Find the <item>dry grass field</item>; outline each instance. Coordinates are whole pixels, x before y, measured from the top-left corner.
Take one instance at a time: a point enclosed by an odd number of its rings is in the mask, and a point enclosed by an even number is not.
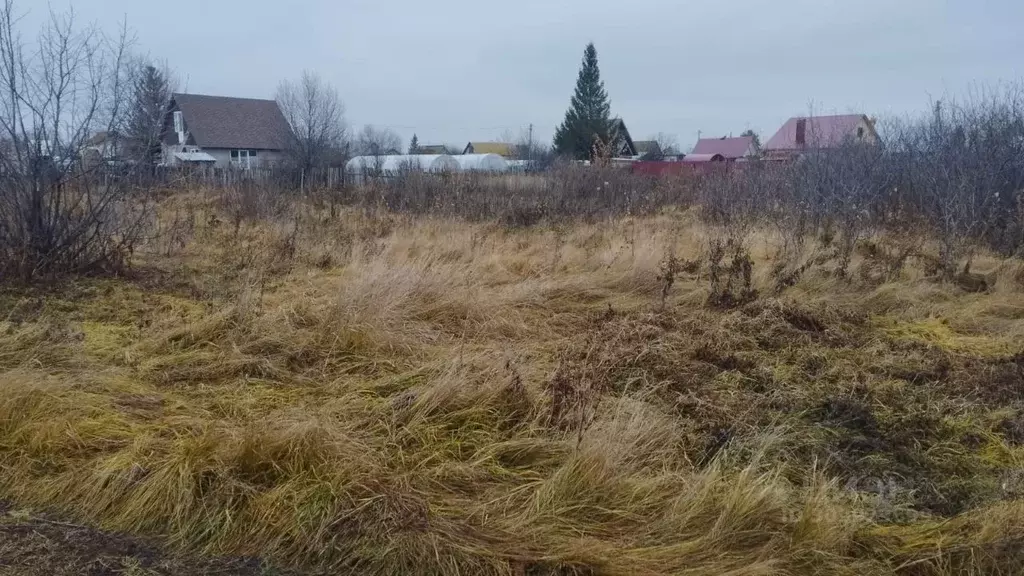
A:
[[[859,245],[848,274],[840,277],[809,242],[804,274],[780,290],[770,275],[776,239],[765,230],[751,236],[750,292],[726,300],[710,297],[707,240],[715,235],[690,211],[666,210],[655,216],[513,228],[492,223],[347,209],[332,217],[307,205],[290,206],[282,216],[234,222],[214,194],[174,194],[161,202],[161,235],[135,254],[132,274],[120,279],[69,279],[49,289],[5,287],[0,296],[0,496],[17,509],[158,543],[166,553],[190,558],[255,557],[292,571],[384,575],[929,575],[1017,574],[1024,564],[1024,262],[979,255],[972,268],[985,291],[929,278],[927,258],[912,258],[896,279],[879,273],[881,237]],[[95,573],[185,573],[134,560]],[[25,565],[45,566],[55,547],[42,547]],[[14,544],[0,528],[0,550]]]

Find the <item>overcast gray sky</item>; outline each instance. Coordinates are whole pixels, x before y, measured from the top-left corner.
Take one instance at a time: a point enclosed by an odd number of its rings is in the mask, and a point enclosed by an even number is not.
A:
[[[766,139],[790,116],[806,113],[811,104],[818,113],[861,111],[871,114],[902,114],[926,109],[931,98],[1018,78],[1024,49],[1024,0],[734,0],[730,1],[652,0],[636,4],[613,0],[520,0],[513,2],[390,0],[227,1],[54,0],[50,5],[59,11],[72,5],[81,18],[112,27],[124,17],[137,36],[139,49],[175,68],[188,92],[251,97],[272,97],[278,82],[311,68],[336,86],[345,100],[350,126],[368,123],[394,128],[407,140],[415,132],[423,143],[496,139],[504,130],[517,133],[533,122],[537,138],[549,139],[568,105],[585,44],[593,40],[614,114],[622,117],[636,140],[662,131],[676,135],[684,150],[693,145],[698,133],[721,135],[754,128]],[[20,1],[33,20],[47,9],[41,0]]]

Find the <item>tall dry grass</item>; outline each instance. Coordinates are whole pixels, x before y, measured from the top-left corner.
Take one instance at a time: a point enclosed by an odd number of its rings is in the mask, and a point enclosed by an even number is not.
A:
[[[1024,567],[1022,362],[1021,263],[978,257],[973,268],[994,288],[978,294],[924,275],[925,259],[912,258],[894,279],[875,274],[874,251],[857,252],[842,278],[810,246],[797,258],[811,265],[781,291],[772,272],[778,237],[758,229],[749,237],[752,300],[713,301],[707,250],[715,234],[691,210],[524,227],[362,209],[331,214],[304,203],[233,219],[216,195],[179,194],[164,200],[166,218],[188,217],[186,241],[160,242],[137,254],[136,276],[117,280],[80,280],[46,293],[6,290],[0,297],[6,316],[0,328],[0,496],[121,531],[157,536],[169,546],[212,554],[258,555],[309,570],[385,574],[850,574],[933,575],[1015,573]]]

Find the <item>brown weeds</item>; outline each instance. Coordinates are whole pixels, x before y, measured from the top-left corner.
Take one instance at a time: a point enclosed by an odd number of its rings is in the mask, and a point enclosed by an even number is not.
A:
[[[139,276],[113,281],[81,280],[47,294],[0,293],[5,312],[0,328],[0,496],[107,528],[159,538],[166,545],[206,554],[257,555],[300,569],[378,574],[794,574],[946,575],[1019,572],[1024,539],[1020,517],[1023,395],[1019,262],[978,256],[971,271],[992,278],[989,291],[972,293],[927,279],[918,258],[900,256],[881,273],[836,277],[829,259],[806,258],[801,273],[779,288],[758,230],[741,242],[704,243],[707,232],[686,213],[527,229],[305,205],[263,212],[245,203],[239,221],[208,197],[176,197],[168,219],[178,223],[188,204],[194,229],[175,225],[187,241],[169,250],[166,237],[138,256]],[[862,247],[852,255],[851,271],[889,258]]]

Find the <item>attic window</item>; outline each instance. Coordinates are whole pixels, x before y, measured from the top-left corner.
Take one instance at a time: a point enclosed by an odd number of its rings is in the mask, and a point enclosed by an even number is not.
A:
[[[857,132],[857,137],[858,139],[862,139],[864,135],[864,128],[862,127],[858,127]]]

